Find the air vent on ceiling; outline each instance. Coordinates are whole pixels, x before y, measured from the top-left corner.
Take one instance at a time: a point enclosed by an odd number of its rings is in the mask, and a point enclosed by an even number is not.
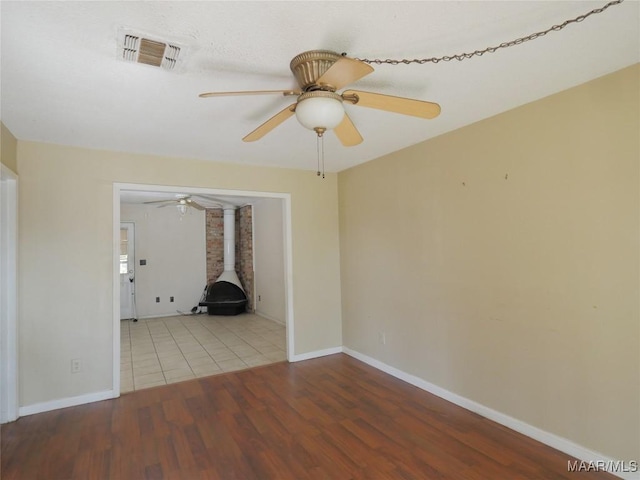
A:
[[[170,70],[174,69],[178,61],[181,50],[181,47],[173,43],[160,41],[148,38],[129,32],[120,32],[120,55],[123,60],[138,63],[159,67]]]

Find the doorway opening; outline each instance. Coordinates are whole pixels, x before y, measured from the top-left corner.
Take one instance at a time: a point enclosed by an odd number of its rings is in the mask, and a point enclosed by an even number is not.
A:
[[[120,229],[120,252],[119,263],[120,285],[120,320],[129,319],[137,322],[135,303],[135,240],[135,224],[132,222],[121,222]]]
[[[121,355],[131,357],[132,334],[149,336],[151,341],[156,337],[168,336],[175,328],[193,330],[195,340],[199,331],[213,344],[220,339],[240,359],[245,360],[246,368],[255,365],[242,349],[248,345],[234,345],[243,335],[247,335],[243,340],[256,348],[261,341],[246,329],[263,330],[260,319],[268,323],[279,322],[281,334],[281,360],[290,360],[294,353],[294,332],[292,288],[291,211],[290,194],[135,184],[114,184],[114,267],[113,388],[115,394],[132,389],[126,369],[120,370]],[[243,330],[239,322],[226,324],[227,320],[221,317],[201,315],[181,303],[194,290],[200,296],[207,277],[204,272],[205,259],[189,260],[196,247],[190,245],[188,237],[197,237],[204,251],[204,212],[199,207],[205,206],[206,212],[221,206],[235,205],[238,209],[249,205],[256,213],[251,221],[256,233],[253,239],[255,281],[250,289],[256,304],[242,320],[247,327]],[[152,237],[158,221],[168,237],[169,227],[185,232],[190,228],[202,228],[202,232],[184,234],[169,244],[167,252],[175,254],[174,250],[185,249],[185,256],[180,258],[180,263],[188,263],[191,267],[172,268],[172,272],[189,282],[196,278],[194,286],[174,297],[173,291],[180,287],[176,286],[162,293],[162,285],[145,279],[157,264],[150,255],[159,255],[157,245],[152,247],[144,240]],[[129,256],[134,262],[127,270],[133,277],[135,317],[139,323],[121,322],[121,308],[125,307],[122,296],[127,294],[125,275],[121,227],[127,221],[135,224],[136,251]],[[195,358],[193,365],[189,356],[191,348],[198,349],[204,358],[208,355],[201,348],[213,347],[202,340],[201,345],[189,345],[185,348],[180,347],[196,375],[207,368],[199,363],[214,360],[221,366],[232,361],[223,358],[219,361],[216,355],[225,353],[207,350],[212,359]],[[278,245],[279,261],[274,259],[265,245]],[[279,282],[259,277],[258,270],[282,278]],[[183,374],[176,365],[173,375]],[[176,349],[167,343],[161,347]],[[261,257],[270,261],[260,264]],[[149,359],[149,363],[158,363],[155,359]],[[220,336],[228,336],[226,343]],[[152,275],[156,279],[164,275]],[[261,293],[262,287],[268,295]],[[170,383],[167,372],[163,372]],[[281,299],[274,302],[274,296]],[[195,223],[199,227],[189,227]]]

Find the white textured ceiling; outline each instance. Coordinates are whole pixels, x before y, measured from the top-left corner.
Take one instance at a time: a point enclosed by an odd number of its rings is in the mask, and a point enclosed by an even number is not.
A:
[[[316,134],[301,127],[293,117],[258,142],[245,143],[240,139],[291,102],[291,97],[257,96],[199,99],[198,93],[211,91],[285,89],[296,86],[288,67],[292,56],[310,49],[327,49],[361,58],[424,58],[477,50],[539,31],[604,5],[605,1],[542,1],[294,2],[134,2],[44,2],[0,1],[1,41],[1,120],[18,139],[112,150],[314,170],[316,166]],[[439,102],[443,113],[435,120],[425,120],[349,105],[345,107],[365,140],[356,147],[344,148],[331,133],[325,139],[326,170],[338,171],[551,94],[640,61],[640,2],[628,0],[603,12],[534,41],[470,60],[421,65],[375,66],[376,72],[349,87]],[[183,44],[182,62],[174,72],[117,59],[117,33],[122,27]]]

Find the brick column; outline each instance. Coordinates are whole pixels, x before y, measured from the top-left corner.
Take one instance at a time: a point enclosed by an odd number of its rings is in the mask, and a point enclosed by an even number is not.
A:
[[[223,209],[207,209],[205,217],[206,225],[206,264],[207,280],[208,284],[213,283],[222,273],[224,269],[223,219]]]
[[[253,296],[254,292],[253,249],[252,214],[252,205],[246,205],[236,210],[236,272],[244,288],[248,300],[247,307],[247,311],[254,312],[255,308],[254,300]]]

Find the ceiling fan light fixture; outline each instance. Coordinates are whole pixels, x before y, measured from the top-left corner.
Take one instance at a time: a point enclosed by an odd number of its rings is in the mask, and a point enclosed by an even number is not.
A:
[[[179,203],[177,206],[177,208],[181,216],[185,215],[187,211],[187,207],[188,208],[186,203]]]
[[[313,91],[304,93],[299,97],[295,112],[297,119],[301,125],[308,129],[316,131],[319,129],[324,130],[329,130],[338,126],[344,117],[344,113],[343,101],[341,96],[332,92],[324,91]]]

